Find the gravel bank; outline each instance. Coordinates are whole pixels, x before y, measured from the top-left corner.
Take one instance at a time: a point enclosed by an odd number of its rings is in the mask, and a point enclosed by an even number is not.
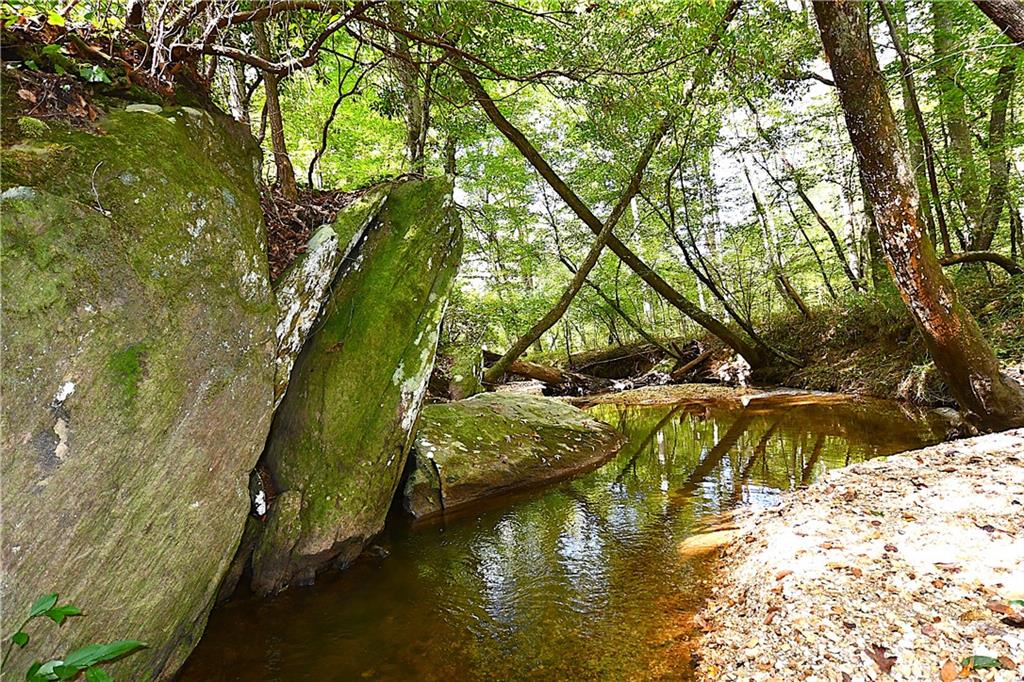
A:
[[[938,445],[842,469],[743,523],[738,536],[723,552],[721,575],[714,597],[699,617],[707,631],[700,645],[699,680],[950,680],[963,678],[1006,681],[1024,679],[1024,601],[1024,572],[1024,429]],[[997,667],[974,670],[965,662]]]

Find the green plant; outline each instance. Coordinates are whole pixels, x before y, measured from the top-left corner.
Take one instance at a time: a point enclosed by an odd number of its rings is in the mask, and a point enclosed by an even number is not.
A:
[[[144,642],[132,640],[119,640],[105,644],[88,644],[69,653],[62,659],[55,659],[45,662],[35,661],[25,675],[26,682],[41,682],[53,680],[73,680],[84,672],[87,682],[106,682],[113,679],[97,665],[109,662],[147,646]],[[4,671],[9,657],[15,647],[24,648],[31,640],[25,629],[32,620],[42,617],[50,618],[59,628],[69,617],[84,615],[81,610],[70,603],[58,606],[58,593],[40,596],[31,606],[25,618],[14,634],[6,638],[7,645],[0,663],[0,672]]]

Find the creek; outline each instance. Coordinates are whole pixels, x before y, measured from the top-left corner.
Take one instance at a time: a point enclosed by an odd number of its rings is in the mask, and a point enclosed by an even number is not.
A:
[[[377,546],[344,572],[321,576],[313,588],[294,588],[268,600],[240,594],[213,612],[204,636],[182,672],[181,680],[333,680],[366,679],[466,680],[563,679],[579,680],[686,679],[691,676],[690,652],[698,629],[693,618],[713,586],[713,553],[681,553],[679,544],[694,534],[722,526],[734,511],[772,505],[781,493],[819,479],[827,470],[940,441],[947,425],[934,413],[889,402],[819,396],[799,399],[654,406],[597,405],[589,410],[624,433],[630,441],[614,459],[581,478],[491,503],[459,517],[414,527],[395,510]]]

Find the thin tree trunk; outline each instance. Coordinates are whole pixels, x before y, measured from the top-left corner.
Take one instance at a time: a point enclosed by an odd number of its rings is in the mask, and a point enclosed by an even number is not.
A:
[[[965,263],[990,263],[1001,268],[1010,275],[1015,275],[1024,274],[1024,271],[1013,259],[999,253],[991,251],[970,251],[942,257],[939,262],[944,266],[948,266]]]
[[[944,254],[952,253],[948,227],[942,205],[934,162],[935,153],[920,106],[909,58],[902,45],[895,25],[884,1],[879,0],[879,4],[893,43],[901,62],[903,87],[906,107],[916,126],[916,136],[912,132],[908,123],[908,135],[911,151],[911,159],[914,164],[916,179],[918,164],[914,152],[915,148],[919,149],[924,159],[931,202],[918,185],[922,212],[929,225],[929,231],[934,240],[935,229],[931,215],[931,206],[934,202]]]
[[[675,307],[721,340],[738,353],[754,368],[763,366],[766,362],[765,349],[756,346],[713,317],[701,310],[671,286],[614,235],[608,235],[608,246],[618,257],[650,286]],[[604,225],[558,175],[517,127],[506,119],[473,73],[463,68],[459,73],[478,103],[498,130],[516,147],[577,216],[596,234],[600,234]],[[739,3],[733,0],[723,19],[723,26],[729,23],[738,9]],[[711,44],[718,44],[716,39]]]
[[[770,218],[758,194],[749,172],[745,159],[744,158],[743,168],[762,230],[763,242],[770,268],[774,274],[774,278],[781,293],[788,298],[805,318],[811,318],[810,309],[788,279],[782,265],[777,244],[770,233],[775,231],[769,227]]]
[[[823,42],[845,115],[848,131],[856,151],[876,213],[883,249],[898,289],[911,312],[938,369],[963,410],[983,428],[1000,429],[1024,424],[1024,388],[1001,373],[998,361],[973,317],[959,302],[956,290],[944,274],[918,219],[918,197],[871,40],[861,3],[815,0],[814,7]]]
[[[950,144],[956,160],[955,175],[959,192],[968,220],[968,238],[962,246],[966,249],[968,244],[972,243],[979,228],[983,209],[981,186],[974,156],[970,130],[964,102],[964,93],[955,80],[955,74],[960,72],[963,67],[963,57],[953,42],[954,30],[951,24],[951,4],[944,2],[933,2],[932,8],[934,36],[935,68],[939,93],[939,108],[946,123]]]
[[[266,96],[266,110],[270,130],[276,173],[276,182],[283,196],[294,203],[298,198],[298,193],[294,170],[287,150],[279,94],[279,76],[271,72],[264,72],[264,84]],[[271,60],[270,46],[263,21],[257,21],[252,23],[257,51],[262,59]]]
[[[977,237],[971,244],[972,250],[990,250],[1006,200],[1009,172],[1009,166],[1005,145],[1005,130],[1008,106],[1015,79],[1017,63],[1017,53],[1009,53],[1000,68],[996,81],[996,92],[994,96],[988,131],[989,186]]]
[[[658,145],[675,121],[675,115],[667,115],[650,136],[634,167],[630,180],[608,218],[598,233],[596,239],[565,290],[558,301],[547,313],[510,347],[508,351],[483,374],[483,383],[494,384],[504,375],[508,366],[522,355],[529,347],[535,341],[560,320],[596,264],[610,237],[615,226],[628,208],[633,198],[639,190],[645,171]]]
[[[844,273],[854,289],[859,292],[863,290],[863,285],[852,270],[841,242],[832,227],[823,217],[807,194],[795,173],[791,173],[797,193],[819,225],[826,233],[833,246],[836,256],[842,267]]]

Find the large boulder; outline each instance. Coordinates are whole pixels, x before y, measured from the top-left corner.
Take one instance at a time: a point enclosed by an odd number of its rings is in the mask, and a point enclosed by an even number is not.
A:
[[[511,393],[485,393],[462,401],[430,405],[424,408],[414,442],[414,467],[404,488],[404,506],[414,517],[423,518],[465,506],[489,497],[570,477],[595,468],[615,455],[626,440],[610,426],[563,402],[539,396]]]
[[[418,413],[433,365],[440,322],[461,255],[462,233],[451,199],[450,179],[405,182],[391,188],[380,210],[372,208],[372,225],[336,276],[315,329],[296,360],[288,389],[275,417],[264,460],[279,494],[271,506],[266,526],[253,555],[253,588],[262,593],[276,592],[292,584],[312,582],[316,572],[332,564],[341,568],[357,556],[367,541],[381,530],[404,466]],[[359,225],[366,221],[356,213],[345,213],[345,220]]]
[[[239,540],[250,504],[246,482],[265,441],[272,413],[275,308],[269,283],[264,230],[256,183],[258,148],[247,131],[221,116],[186,107],[128,106],[121,102],[87,130],[33,119],[5,119],[2,188],[3,310],[2,519],[2,632],[11,633],[36,597],[54,591],[86,612],[60,628],[34,621],[26,650],[15,652],[8,666],[12,672],[84,644],[122,638],[144,640],[150,647],[109,667],[117,679],[143,680],[170,676],[199,638],[219,582]]]

